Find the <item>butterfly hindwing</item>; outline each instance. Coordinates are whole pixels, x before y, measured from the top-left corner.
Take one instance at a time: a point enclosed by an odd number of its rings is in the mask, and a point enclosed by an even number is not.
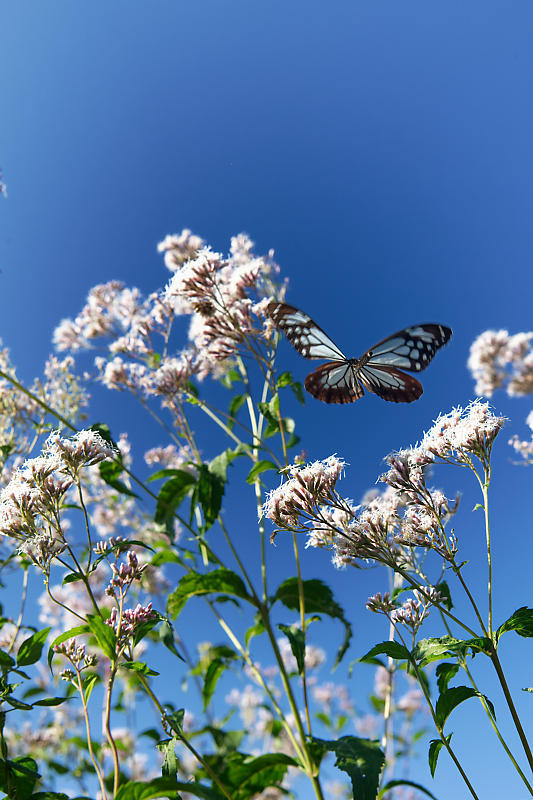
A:
[[[423,392],[422,385],[412,376],[394,367],[373,365],[369,363],[358,370],[358,377],[365,388],[387,401],[396,402],[411,402],[419,398]]]
[[[273,321],[277,328],[281,330],[302,356],[312,359],[332,359],[345,360],[345,356],[320,327],[306,314],[293,306],[283,303],[271,302],[267,308],[267,313]]]
[[[347,361],[332,361],[318,367],[305,378],[305,389],[316,398],[328,403],[350,403],[362,397],[364,392],[351,363]]]
[[[372,365],[391,366],[418,372],[426,368],[439,348],[448,341],[452,333],[451,329],[445,326],[433,323],[427,323],[406,328],[383,340],[370,349],[371,356],[367,364]]]

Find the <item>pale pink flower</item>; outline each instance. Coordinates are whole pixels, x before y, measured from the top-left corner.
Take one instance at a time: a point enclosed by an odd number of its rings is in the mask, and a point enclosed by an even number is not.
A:
[[[167,235],[157,246],[157,251],[164,254],[164,262],[166,267],[173,272],[180,268],[187,261],[194,258],[196,254],[204,245],[204,241],[198,236],[194,234],[188,229],[183,229],[180,234]]]

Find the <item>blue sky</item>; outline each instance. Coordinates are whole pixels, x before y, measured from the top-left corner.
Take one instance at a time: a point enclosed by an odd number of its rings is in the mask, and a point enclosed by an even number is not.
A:
[[[227,250],[230,236],[246,230],[262,253],[273,247],[289,286],[288,301],[311,313],[348,355],[358,355],[384,336],[415,322],[438,321],[454,328],[454,338],[423,375],[424,394],[418,402],[401,407],[368,395],[352,406],[329,407],[310,398],[298,419],[299,432],[311,458],[339,453],[351,464],[345,492],[358,499],[374,482],[387,452],[415,442],[438,414],[474,398],[466,361],[471,340],[486,328],[508,328],[512,333],[531,329],[533,180],[532,31],[533,7],[524,1],[348,2],[181,1],[41,4],[1,0],[0,158],[9,198],[0,200],[0,334],[27,381],[40,372],[56,323],[79,310],[91,285],[116,278],[153,292],[169,278],[155,247],[165,234],[189,227],[219,250]],[[494,515],[497,598],[500,619],[530,601],[531,571],[524,553],[529,552],[531,473],[512,465],[504,432],[496,452]],[[375,625],[362,610],[365,597],[385,586],[378,572],[334,574],[321,555],[307,552],[309,576],[326,573],[356,621],[355,658],[377,639]],[[481,752],[498,764],[493,735],[474,742],[460,728],[479,712],[465,707],[456,712],[456,738],[483,799],[501,797],[501,789]],[[480,523],[469,513],[477,499],[460,471],[434,480],[465,493],[457,533],[462,528],[473,581],[481,587],[485,579]],[[526,435],[524,420],[531,402],[495,395],[496,410],[511,418],[507,431]],[[122,412],[119,397],[96,397],[96,417],[106,416],[112,427],[137,424]],[[457,777],[442,757],[434,790],[438,797],[463,796]],[[311,367],[285,344],[280,356],[301,381]],[[508,661],[530,648],[527,639],[506,644]],[[513,680],[516,695],[532,678],[517,666]],[[283,569],[285,545],[279,539],[272,569]],[[416,766],[416,778],[428,783],[425,755]],[[527,716],[531,697],[518,698]]]

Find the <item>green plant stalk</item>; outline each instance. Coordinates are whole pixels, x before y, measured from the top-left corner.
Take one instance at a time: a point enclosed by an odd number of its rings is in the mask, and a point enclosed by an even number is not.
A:
[[[529,764],[533,771],[533,755],[516,709],[498,656],[495,647],[490,657],[494,666],[510,711],[512,717]]]
[[[256,676],[265,692],[268,696],[280,718],[284,726],[286,732],[295,750],[305,767],[310,772],[306,751],[302,749],[291,728],[286,721],[282,710],[266,684],[260,672],[255,666],[249,655],[229,626],[209,600],[206,601],[215,615],[221,627],[252,670]],[[280,670],[283,670],[282,677],[285,670],[282,661],[280,657],[281,663]],[[299,714],[296,708],[295,718],[299,721]],[[290,703],[291,696],[289,696],[290,688],[290,684],[288,694]],[[294,709],[292,705],[291,706],[294,714]],[[277,643],[275,647],[277,650]]]
[[[533,788],[525,776],[508,745],[503,737],[495,720],[491,713],[486,701],[479,689],[465,659],[457,657],[461,667],[466,673],[472,686],[477,693],[478,698],[487,715],[488,719],[502,746],[509,758],[531,794],[533,795]],[[449,635],[452,636],[451,630],[443,614],[439,609],[442,621]]]
[[[194,748],[183,734],[178,734],[168,721],[167,715],[163,707],[151,689],[147,680],[141,673],[136,673],[136,676],[143,687],[146,693],[150,698],[159,712],[167,727],[173,731],[187,749],[194,755],[197,760],[203,767],[213,782],[222,793],[227,800],[233,800],[222,782],[210,766]]]
[[[102,774],[92,747],[91,733],[90,726],[87,703],[83,689],[81,674],[78,667],[74,665],[77,673],[78,692],[79,692],[82,704],[86,728],[88,749],[91,761],[95,769],[100,787],[100,791],[102,796],[102,800],[107,800],[107,793],[105,787],[104,779]]]
[[[436,729],[441,740],[444,746],[448,752],[473,797],[477,800],[479,799],[466,774],[454,752],[451,746],[447,740],[442,729],[437,720],[435,711],[428,691],[424,682],[421,677],[419,668],[414,659],[411,662],[419,684],[425,698]],[[399,638],[406,649],[409,649],[397,628],[396,632]]]

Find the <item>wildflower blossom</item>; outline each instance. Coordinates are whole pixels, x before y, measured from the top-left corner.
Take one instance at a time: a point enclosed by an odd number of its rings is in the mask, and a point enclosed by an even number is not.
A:
[[[164,254],[164,262],[166,267],[173,272],[180,268],[184,263],[195,257],[196,253],[204,246],[204,242],[202,238],[194,234],[188,229],[183,229],[180,234],[167,235],[157,246],[157,251]]]
[[[507,391],[509,395],[524,395],[533,392],[533,351],[530,344],[533,339],[533,332],[516,334],[512,336],[505,330],[494,331],[488,330],[481,334],[472,344],[468,361],[468,366],[476,381],[475,393],[490,396],[507,381]]]
[[[335,456],[331,456],[321,461],[316,461],[304,467],[296,464],[288,468],[289,480],[284,482],[276,489],[270,492],[262,508],[262,514],[276,523],[280,530],[291,530],[295,528],[301,529],[302,525],[299,520],[301,516],[305,519],[306,515],[313,515],[318,507],[332,499],[336,483],[344,469],[345,462]]]

